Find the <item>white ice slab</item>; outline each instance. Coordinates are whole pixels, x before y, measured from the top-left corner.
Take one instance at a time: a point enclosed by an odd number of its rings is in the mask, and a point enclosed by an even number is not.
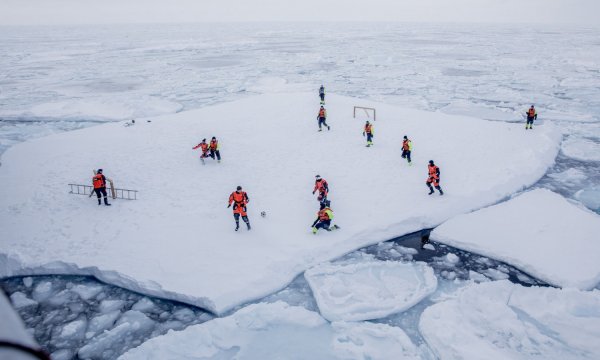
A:
[[[437,279],[434,274],[433,269],[423,262],[411,262],[407,263],[374,261],[363,263],[341,265],[333,264],[323,264],[307,270],[304,275],[312,290],[322,316],[331,321],[354,321],[374,319],[384,317],[394,313],[406,310],[434,292],[437,287]]]
[[[545,189],[538,189],[523,194],[509,201],[468,214],[455,217],[435,229],[431,234],[430,239],[506,262],[540,279],[557,286],[587,289],[594,288],[600,281],[600,262],[597,257],[600,252],[600,216],[575,205],[557,194]]]
[[[528,288],[505,281],[497,281],[472,285],[460,291],[457,297],[428,307],[422,314],[419,325],[421,333],[436,354],[436,358],[445,359],[551,359],[555,360],[574,359],[600,359],[600,291],[595,290],[591,292],[569,289],[544,288],[532,287]]]
[[[566,156],[577,160],[584,161],[600,161],[600,142],[584,138],[574,137],[570,137],[562,143],[561,148],[562,153]]]
[[[414,110],[329,94],[326,100],[331,131],[317,132],[318,100],[312,92],[263,95],[146,121],[140,118],[134,127],[115,123],[50,136],[14,146],[3,154],[0,175],[0,275],[47,273],[91,274],[106,282],[147,294],[188,302],[221,313],[244,302],[265,296],[286,285],[303,270],[361,247],[442,223],[452,216],[489,205],[538,180],[553,163],[559,148],[560,133],[549,125],[537,127],[535,132],[525,132],[522,126]],[[138,201],[115,200],[112,207],[97,206],[95,198],[68,194],[68,182],[90,184],[93,168],[102,168],[117,187],[140,190]],[[316,173],[329,181],[335,220],[343,230],[312,235],[309,229],[318,209],[316,197],[311,194]],[[235,232],[231,209],[226,209],[228,196],[239,184],[250,194],[249,215],[254,230]],[[353,105],[377,107],[374,146],[366,149],[362,131],[364,122],[352,118]],[[223,160],[219,165],[210,159],[204,167],[192,147],[202,139],[218,136]],[[430,158],[440,165],[445,196],[428,196],[425,182]],[[412,168],[399,155],[402,135],[410,135],[414,145]],[[266,210],[267,218],[258,216]]]
[[[198,359],[202,358],[221,359],[391,359],[422,359],[421,352],[401,329],[383,324],[365,323],[329,323],[316,313],[280,302],[270,304],[262,303],[249,306],[225,318],[218,318],[199,325],[192,326],[180,332],[170,332],[165,335],[154,338],[118,358],[122,360],[145,359]]]

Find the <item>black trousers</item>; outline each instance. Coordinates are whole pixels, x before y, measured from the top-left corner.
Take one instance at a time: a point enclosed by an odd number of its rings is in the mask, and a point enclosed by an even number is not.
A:
[[[319,94],[319,95],[321,99],[321,101],[324,101],[325,96],[324,92],[323,94]]]
[[[403,150],[402,154],[402,158],[406,158],[409,163],[411,162],[411,151],[409,150]]]
[[[326,122],[326,118],[322,117],[319,117],[318,121],[319,125],[319,129],[321,129],[322,125],[327,126],[328,126]]]
[[[211,148],[209,156],[213,159],[215,159],[215,154],[217,159],[217,160],[221,160],[220,154],[219,150],[212,150]]]
[[[97,196],[98,200],[100,200],[102,196],[103,197],[106,199],[107,198],[107,194],[106,187],[100,187],[102,188],[98,188],[94,189],[95,192]]]

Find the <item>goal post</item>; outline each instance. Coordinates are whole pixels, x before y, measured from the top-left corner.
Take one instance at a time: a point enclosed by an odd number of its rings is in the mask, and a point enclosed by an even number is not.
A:
[[[365,112],[366,116],[369,118],[371,117],[370,112],[372,112],[372,117],[375,122],[376,118],[376,109],[374,108],[358,106],[354,106],[353,115],[354,118],[356,118],[357,110],[360,112],[361,110]]]

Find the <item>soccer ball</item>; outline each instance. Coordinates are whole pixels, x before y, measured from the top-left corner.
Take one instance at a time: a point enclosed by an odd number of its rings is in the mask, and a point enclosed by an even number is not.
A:
[[[261,211],[260,216],[261,214],[261,217],[265,218],[266,216],[266,212],[265,211]]]

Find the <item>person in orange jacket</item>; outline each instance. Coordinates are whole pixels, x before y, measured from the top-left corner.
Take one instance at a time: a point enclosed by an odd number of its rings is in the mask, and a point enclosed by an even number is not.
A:
[[[330,126],[326,123],[327,113],[324,107],[322,106],[321,106],[317,117],[318,121],[319,131],[322,131],[322,125],[326,126],[328,130],[330,130]]]
[[[198,148],[201,148],[202,153],[200,157],[200,161],[201,159],[203,166],[205,163],[204,159],[208,157],[209,146],[206,142],[206,139],[203,139],[201,143],[192,148],[194,150]]]
[[[220,147],[217,139],[213,136],[209,145],[210,154],[208,155],[213,159],[215,159],[215,155],[217,160],[220,164],[221,159],[220,152]]]
[[[242,191],[242,187],[237,185],[236,191],[232,192],[229,197],[229,203],[227,207],[230,208],[233,202],[234,207],[233,208],[233,213],[236,224],[235,232],[239,230],[239,221],[240,215],[247,226],[247,230],[251,230],[251,228],[247,214],[246,206],[249,201],[249,198],[246,192]]]
[[[440,195],[444,194],[440,186],[439,187],[440,176],[440,172],[439,167],[435,165],[433,160],[429,160],[428,171],[428,177],[426,183],[430,190],[429,195],[433,194],[434,192],[432,185],[439,191]]]
[[[532,129],[532,125],[534,120],[537,119],[537,113],[534,107],[534,105],[530,105],[532,106],[527,110],[526,115],[527,120],[526,123],[526,130],[528,129]]]
[[[363,136],[365,136],[366,134],[367,139],[367,143],[366,147],[369,147],[373,145],[372,143],[372,139],[374,136],[373,132],[373,128],[372,124],[368,121],[366,121],[363,132]]]
[[[104,199],[104,204],[107,206],[112,206],[109,204],[107,199],[106,184],[107,179],[103,174],[103,169],[98,169],[92,180],[93,184],[94,192],[96,193],[98,201],[98,205],[101,205],[101,197],[105,198]]]
[[[320,209],[317,214],[317,218],[316,219],[311,226],[313,234],[316,234],[319,229],[323,229],[327,231],[332,231],[330,230],[340,228],[336,225],[331,225],[331,221],[333,220],[333,212],[329,206],[329,201],[320,203]]]
[[[328,184],[326,180],[320,177],[320,175],[316,175],[315,178],[316,178],[314,188],[312,193],[314,194],[318,191],[319,192],[318,199],[320,203],[327,201],[327,197],[329,189]]]

